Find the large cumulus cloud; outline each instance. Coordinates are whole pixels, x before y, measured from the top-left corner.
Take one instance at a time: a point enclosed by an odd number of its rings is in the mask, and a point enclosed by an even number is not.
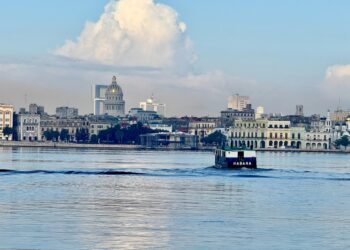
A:
[[[87,22],[82,32],[75,41],[67,40],[64,45],[55,51],[56,55],[77,59],[122,66],[141,67],[170,68],[179,67],[185,69],[192,65],[194,57],[191,42],[186,33],[186,27],[185,23],[181,22],[177,12],[169,6],[154,2],[154,0],[124,0],[116,1],[112,0],[105,8],[104,12],[97,22]]]

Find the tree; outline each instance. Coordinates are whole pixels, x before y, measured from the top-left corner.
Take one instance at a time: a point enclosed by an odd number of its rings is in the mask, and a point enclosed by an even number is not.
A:
[[[61,141],[68,141],[70,136],[69,134],[69,130],[67,129],[62,129],[60,133],[59,137]]]
[[[226,141],[226,136],[224,135],[219,131],[215,131],[214,133],[210,134],[202,139],[202,142],[206,144],[213,145],[220,145]]]
[[[7,126],[3,129],[3,133],[6,138],[7,141],[8,139],[8,137],[13,134],[13,129]]]
[[[45,136],[46,140],[51,141],[57,141],[59,137],[60,133],[57,131],[53,131],[55,130],[52,129],[44,131],[44,138]]]
[[[140,142],[140,135],[149,133],[153,133],[160,132],[160,130],[153,130],[147,127],[143,126],[143,124],[139,122],[140,123],[134,124],[126,128],[121,128],[120,125],[116,125],[115,127],[109,128],[105,130],[100,131],[98,135],[98,140],[105,143],[127,144],[139,144]]]
[[[84,143],[89,141],[89,134],[88,129],[84,128],[79,128],[81,129],[77,129],[75,136],[76,137],[76,141],[78,142],[82,142]]]
[[[341,146],[345,147],[345,151],[350,144],[349,136],[345,135],[343,135],[340,139],[336,140],[335,143],[337,147]]]
[[[97,144],[99,139],[98,140],[98,136],[96,134],[92,134],[94,135],[91,135],[90,139],[90,143],[95,144]]]

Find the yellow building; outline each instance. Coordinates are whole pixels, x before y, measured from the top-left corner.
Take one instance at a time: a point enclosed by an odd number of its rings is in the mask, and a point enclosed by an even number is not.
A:
[[[13,105],[5,104],[0,104],[0,140],[12,140],[12,133],[11,135],[7,135],[5,136],[3,132],[6,127],[12,128],[13,126],[13,115],[14,109]]]

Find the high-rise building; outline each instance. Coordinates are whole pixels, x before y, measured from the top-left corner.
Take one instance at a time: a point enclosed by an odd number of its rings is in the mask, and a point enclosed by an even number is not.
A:
[[[117,84],[116,78],[117,77],[113,76],[111,85],[109,85],[107,89],[105,94],[104,109],[104,114],[110,115],[113,116],[124,116],[125,114],[125,102],[123,99],[123,92],[121,87]]]
[[[235,94],[235,95],[230,96],[228,100],[228,108],[236,110],[241,111],[245,108],[246,108],[249,103],[250,105],[250,98],[247,96],[240,96],[239,94]]]
[[[304,116],[303,105],[296,105],[296,115],[299,116]]]
[[[92,99],[93,97],[93,103],[94,115],[99,115],[103,114],[104,110],[103,111],[104,106],[105,96],[108,85],[97,84],[95,85],[94,85],[92,90],[93,94]]]
[[[154,111],[159,115],[165,117],[166,115],[166,104],[157,103],[154,99],[153,95],[152,97],[148,98],[145,102],[141,102],[139,103],[139,107],[145,111]]]
[[[0,140],[12,140],[12,134],[6,134],[5,136],[4,130],[6,127],[11,128],[13,128],[13,115],[14,109],[13,105],[5,104],[0,104]]]

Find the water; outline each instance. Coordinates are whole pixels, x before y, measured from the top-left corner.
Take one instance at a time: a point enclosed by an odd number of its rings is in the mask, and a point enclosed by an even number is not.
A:
[[[201,152],[105,151],[97,150],[5,148],[0,150],[0,249],[206,249],[350,249],[350,155],[340,154],[293,153],[258,153],[259,170],[219,170],[212,167],[214,158],[211,153]]]

